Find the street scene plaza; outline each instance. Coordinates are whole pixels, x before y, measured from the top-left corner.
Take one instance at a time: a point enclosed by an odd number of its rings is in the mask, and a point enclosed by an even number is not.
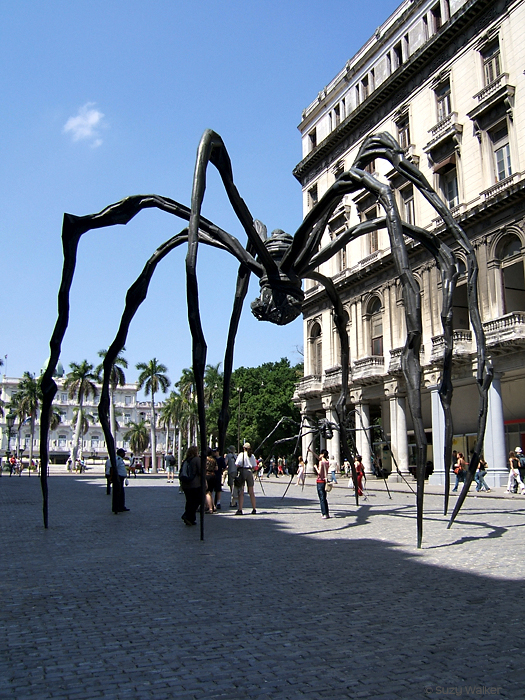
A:
[[[415,496],[403,485],[392,485],[391,499],[379,480],[357,506],[346,478],[329,492],[331,519],[322,520],[314,481],[308,479],[304,488],[293,483],[283,499],[289,478],[266,478],[256,483],[257,515],[235,517],[226,497],[221,512],[205,516],[205,540],[200,542],[198,527],[188,528],[179,520],[185,504],[177,483],[167,484],[164,475],[142,475],[130,480],[126,497],[130,512],[113,516],[103,474],[91,469],[84,475],[50,475],[50,529],[42,527],[40,482],[37,478],[3,476],[0,491],[2,540],[0,698],[156,698],[266,698],[270,700],[304,698],[436,698],[452,687],[455,694],[521,698],[525,687],[523,607],[519,601],[525,572],[523,535],[525,503],[520,496],[470,495],[454,526],[448,531],[438,487],[428,487],[423,549],[415,549]]]

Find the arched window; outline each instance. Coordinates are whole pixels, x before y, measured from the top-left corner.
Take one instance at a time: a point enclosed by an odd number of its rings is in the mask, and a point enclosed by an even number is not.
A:
[[[370,303],[368,309],[371,344],[371,354],[377,356],[383,356],[383,333],[382,308],[380,298],[375,297]]]
[[[322,373],[322,333],[320,324],[316,322],[311,326],[310,337],[310,354],[311,370],[313,375],[320,376]]]
[[[496,258],[500,261],[501,269],[501,282],[503,290],[503,314],[510,313],[514,311],[525,311],[525,287],[524,264],[521,255],[521,241],[517,235],[513,234],[507,234],[498,244],[496,250]]]

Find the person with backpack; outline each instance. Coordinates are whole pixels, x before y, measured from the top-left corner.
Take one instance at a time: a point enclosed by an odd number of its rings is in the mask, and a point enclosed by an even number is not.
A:
[[[181,518],[187,526],[196,525],[196,513],[200,504],[201,496],[201,482],[200,475],[201,463],[197,446],[190,446],[187,451],[185,458],[179,473],[179,480],[181,488],[185,496],[186,502],[185,510]]]

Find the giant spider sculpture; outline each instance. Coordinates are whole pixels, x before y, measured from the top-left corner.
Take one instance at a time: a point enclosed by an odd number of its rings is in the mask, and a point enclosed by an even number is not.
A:
[[[268,237],[265,226],[253,218],[234,184],[230,159],[221,136],[207,129],[198,148],[190,208],[170,199],[155,195],[138,195],[126,198],[95,214],[81,217],[65,214],[62,232],[64,263],[58,299],[58,317],[50,342],[50,359],[42,380],[43,400],[41,427],[41,451],[44,524],[47,528],[47,491],[48,437],[50,408],[57,388],[53,378],[68,322],[70,289],[74,273],[78,243],[82,235],[92,229],[127,223],[142,209],[156,207],[189,222],[187,227],[159,247],[153,254],[128,292],[119,328],[104,360],[104,375],[99,408],[99,415],[115,474],[115,443],[109,425],[109,381],[111,368],[119,352],[124,346],[133,316],[146,296],[149,283],[159,261],[180,244],[187,243],[186,268],[188,317],[192,340],[192,356],[198,406],[201,455],[206,453],[206,429],[203,382],[207,348],[200,318],[196,264],[199,244],[206,244],[230,252],[240,262],[224,360],[224,390],[219,422],[219,450],[223,451],[228,419],[228,404],[235,338],[251,272],[260,279],[260,296],[251,304],[252,312],[258,319],[284,326],[300,315],[303,301],[302,279],[309,278],[322,284],[332,305],[341,348],[342,387],[336,408],[343,454],[353,464],[345,430],[349,372],[349,345],[342,304],[333,281],[315,269],[358,236],[386,227],[390,240],[393,263],[402,286],[407,332],[401,363],[417,446],[417,547],[422,545],[424,480],[426,456],[426,442],[421,409],[421,370],[419,358],[422,334],[420,292],[409,262],[405,237],[418,241],[433,255],[442,277],[443,303],[441,316],[444,338],[443,368],[439,392],[445,416],[445,447],[443,456],[445,468],[445,515],[448,507],[449,471],[452,450],[451,381],[453,341],[452,324],[452,298],[458,274],[455,255],[442,238],[401,220],[393,190],[364,170],[373,159],[385,159],[426,198],[443,220],[447,234],[467,258],[469,313],[477,344],[477,381],[480,397],[477,441],[463,488],[449,523],[450,527],[464,500],[475,473],[482,447],[486,422],[488,390],[493,372],[486,356],[486,348],[477,299],[477,263],[472,245],[447,208],[418,169],[407,159],[398,143],[387,133],[369,136],[364,142],[352,167],[341,175],[306,216],[293,237],[278,229]],[[246,248],[231,235],[200,215],[209,163],[213,164],[219,172],[230,202],[247,235]],[[327,245],[320,248],[322,237],[330,217],[343,197],[362,190],[375,194],[383,212],[383,216],[351,227]]]

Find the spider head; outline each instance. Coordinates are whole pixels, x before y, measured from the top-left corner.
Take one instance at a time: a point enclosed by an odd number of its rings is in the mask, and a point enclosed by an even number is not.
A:
[[[260,296],[252,302],[251,309],[254,316],[259,320],[269,321],[278,325],[286,325],[294,320],[301,314],[304,295],[299,277],[286,274],[280,270],[280,262],[293,241],[293,237],[279,229],[272,232],[271,236],[265,242],[266,247],[279,268],[279,274],[275,276],[264,275],[260,280]]]

